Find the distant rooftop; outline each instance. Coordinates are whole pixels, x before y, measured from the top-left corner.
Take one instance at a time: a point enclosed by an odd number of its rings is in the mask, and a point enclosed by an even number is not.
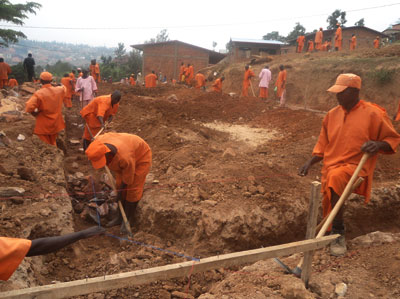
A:
[[[231,41],[234,42],[252,43],[270,44],[281,45],[285,45],[285,43],[280,41],[274,40],[255,39],[237,38],[231,38]]]

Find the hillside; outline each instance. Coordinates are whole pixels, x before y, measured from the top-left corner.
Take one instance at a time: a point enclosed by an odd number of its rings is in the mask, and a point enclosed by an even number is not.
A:
[[[9,64],[13,65],[23,61],[29,51],[32,53],[36,63],[38,65],[44,66],[48,64],[52,65],[53,64],[60,60],[66,62],[68,62],[74,65],[85,65],[90,63],[90,60],[94,58],[99,59],[102,55],[109,56],[114,56],[114,48],[100,47],[94,47],[83,44],[74,44],[54,42],[23,40],[16,44],[12,45],[7,48],[3,48],[1,51],[5,59]]]

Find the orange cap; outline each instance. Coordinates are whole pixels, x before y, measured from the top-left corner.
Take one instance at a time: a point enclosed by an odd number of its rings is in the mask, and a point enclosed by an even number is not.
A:
[[[86,150],[85,153],[90,161],[91,161],[93,168],[98,169],[103,168],[106,164],[106,159],[105,155],[106,153],[111,151],[106,145],[101,142],[97,140],[94,140],[89,146]]]
[[[45,81],[52,81],[53,77],[52,79],[52,74],[48,72],[42,72],[40,75],[40,79],[41,79]]]
[[[342,74],[338,76],[334,85],[330,87],[327,91],[335,93],[339,93],[343,91],[348,87],[352,87],[356,88],[360,90],[361,88],[361,78],[358,76],[354,74],[349,73],[347,74]]]

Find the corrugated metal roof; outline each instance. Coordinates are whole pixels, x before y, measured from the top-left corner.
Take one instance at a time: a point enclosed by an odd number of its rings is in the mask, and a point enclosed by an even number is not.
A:
[[[284,45],[286,44],[280,41],[274,40],[253,39],[239,38],[231,38],[232,42],[236,42],[253,43],[269,44]]]

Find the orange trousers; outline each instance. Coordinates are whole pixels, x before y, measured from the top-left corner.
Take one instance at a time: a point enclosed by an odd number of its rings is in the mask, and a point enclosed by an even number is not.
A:
[[[48,144],[56,146],[56,141],[58,134],[58,133],[50,135],[36,134],[39,138],[40,139],[46,143],[48,143]]]
[[[299,52],[297,53],[301,53],[303,49],[304,45],[298,45],[297,51]]]
[[[123,198],[129,202],[137,202],[142,199],[144,185],[145,183],[146,177],[150,170],[151,166],[151,162],[140,163],[136,164],[134,176],[134,180],[133,184],[127,185],[127,189],[123,191]],[[117,172],[116,176],[116,180],[117,186],[121,185],[122,181],[121,174],[120,176]],[[150,157],[144,157],[145,160],[151,159],[151,151],[147,154]]]
[[[259,87],[259,97],[263,99],[267,99],[268,97],[268,88],[266,87]]]
[[[63,101],[64,105],[64,107],[70,108],[72,107],[72,103],[71,98],[64,97]]]
[[[6,86],[8,85],[8,79],[0,79],[0,89],[1,89]]]

